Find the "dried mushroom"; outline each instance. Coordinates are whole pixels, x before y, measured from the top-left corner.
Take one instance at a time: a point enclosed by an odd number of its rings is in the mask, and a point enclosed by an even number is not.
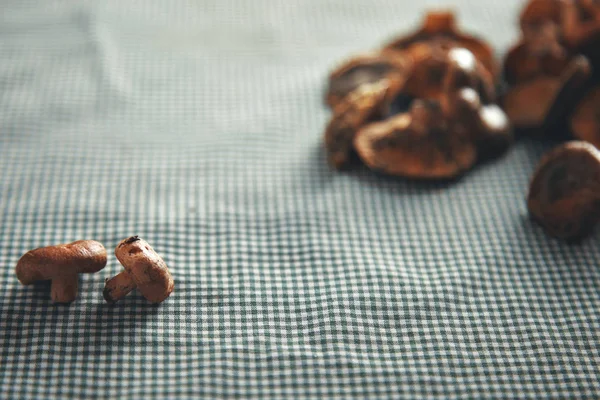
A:
[[[496,157],[508,149],[513,140],[512,127],[507,116],[501,108],[494,104],[482,105],[480,98],[476,91],[471,88],[465,88],[449,94],[441,104],[452,125],[452,131],[456,134],[467,137],[473,142],[477,149],[478,159],[482,160]]]
[[[435,12],[430,12],[425,15],[422,27],[415,32],[406,36],[400,37],[387,45],[386,49],[398,50],[413,55],[423,43],[449,49],[456,47],[461,47],[470,50],[492,75],[496,75],[497,71],[497,67],[494,56],[493,51],[486,42],[474,36],[466,34],[460,31],[457,26],[455,17],[453,13],[449,11],[439,11]]]
[[[550,136],[559,130],[567,130],[569,117],[572,116],[571,127],[576,138],[599,142],[589,123],[577,123],[572,113],[579,109],[577,121],[590,120],[586,115],[592,115],[593,106],[577,106],[594,81],[600,82],[600,3],[594,0],[531,0],[526,6],[521,15],[520,22],[522,37],[521,41],[509,51],[505,60],[504,71],[507,82],[512,86],[504,96],[503,105],[514,126]]]
[[[571,127],[573,134],[577,139],[584,140],[600,148],[600,87],[596,87],[582,100],[571,118]]]
[[[338,169],[347,166],[359,157],[367,167],[392,175],[424,179],[447,179],[456,177],[472,167],[477,160],[501,153],[512,140],[511,128],[505,113],[493,104],[496,99],[496,66],[491,48],[477,38],[464,34],[457,29],[454,15],[449,12],[433,12],[426,15],[423,27],[411,35],[397,40],[386,47],[381,53],[358,57],[343,65],[331,75],[327,100],[332,107],[334,114],[326,130],[325,141],[330,164]]]
[[[351,164],[354,158],[354,151],[352,146],[353,138],[356,133],[366,122],[376,120],[381,116],[383,104],[385,103],[386,97],[393,83],[389,80],[385,79],[374,84],[364,84],[360,86],[342,101],[334,110],[334,114],[327,127],[325,132],[324,139],[329,162],[334,168],[341,169]]]
[[[354,139],[354,145],[363,162],[371,169],[393,175],[412,178],[429,179],[441,179],[457,177],[472,167],[476,160],[477,156],[475,147],[469,139],[450,130],[450,123],[444,116],[441,105],[436,100],[415,100],[409,112],[400,114],[384,121],[370,124],[360,130]]]
[[[425,47],[420,51],[418,60],[414,61],[411,69],[408,73],[403,84],[394,86],[396,91],[392,91],[388,97],[390,110],[389,115],[407,111],[413,99],[425,99],[436,100],[443,103],[448,94],[465,87],[470,87],[476,90],[483,103],[489,103],[495,99],[495,91],[493,79],[491,75],[474,56],[469,50],[462,48],[454,48],[446,52],[439,52],[435,48]],[[397,107],[401,103],[404,107]]]
[[[560,77],[542,76],[517,85],[508,90],[503,99],[503,106],[512,124],[517,128],[533,130],[542,128],[552,130],[565,117],[574,99],[577,98],[583,87],[591,74],[590,64],[585,57],[579,56],[572,60]]]
[[[361,86],[367,84],[373,84],[385,79],[397,80],[402,81],[410,66],[410,59],[402,54],[394,52],[384,52],[365,54],[355,57],[346,62],[340,66],[330,74],[328,87],[326,95],[326,103],[332,108],[334,108],[343,101],[344,98]]]
[[[541,76],[558,77],[563,73],[570,61],[570,56],[566,49],[556,43],[549,43],[547,47],[540,46],[537,49],[524,42],[520,42],[508,51],[505,61],[504,68],[504,76],[507,83],[512,85],[534,79]]]
[[[530,214],[550,235],[560,238],[570,240],[578,239],[590,233],[600,217],[600,152],[592,145],[586,142],[574,141],[562,145],[548,153],[541,161],[533,177],[530,187],[527,203]]]

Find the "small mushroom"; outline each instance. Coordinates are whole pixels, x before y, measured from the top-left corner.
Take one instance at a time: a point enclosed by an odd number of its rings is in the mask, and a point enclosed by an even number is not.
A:
[[[115,255],[125,270],[114,277],[106,280],[105,287],[103,294],[106,301],[112,304],[124,297],[136,287],[146,299],[153,303],[159,303],[165,300],[172,292],[174,288],[174,282],[170,272],[165,262],[150,246],[146,241],[134,235],[120,242],[115,251]]]
[[[387,51],[365,54],[355,57],[344,63],[330,74],[328,89],[326,95],[326,102],[333,109],[344,100],[343,99],[362,85],[367,84],[374,84],[384,79],[399,80],[403,80],[410,66],[410,59],[402,54],[397,52]]]
[[[540,224],[552,236],[568,240],[575,240],[581,238],[590,233],[600,217],[600,152],[592,145],[586,142],[578,141],[572,141],[555,148],[543,157],[538,166],[531,182],[527,202],[528,208],[532,218]]]
[[[569,113],[573,104],[580,94],[584,85],[591,75],[591,68],[586,58],[582,56],[574,57],[559,78],[544,76],[516,85],[505,94],[503,100],[503,107],[514,127],[530,130],[538,130],[543,127],[542,133],[548,134],[556,129]]]
[[[400,50],[412,55],[416,48],[414,47],[423,43],[432,44],[436,44],[447,49],[455,47],[461,47],[470,50],[492,75],[496,76],[498,70],[495,60],[493,51],[489,45],[484,41],[474,36],[463,33],[458,29],[454,13],[450,11],[433,11],[426,14],[421,28],[411,34],[399,38],[386,45],[386,49]]]
[[[101,243],[91,240],[81,240],[70,243],[39,248],[29,251],[20,258],[15,269],[18,280],[24,285],[29,285],[37,281],[51,280],[51,297],[54,302],[61,303],[70,303],[76,299],[78,292],[78,274],[83,273],[94,273],[104,268],[107,262],[107,255],[106,250]]]
[[[578,139],[586,141],[592,144],[598,148],[600,148],[600,87],[596,87],[586,95],[586,96],[579,104],[571,118],[571,129],[574,136]]]
[[[387,174],[411,178],[430,179],[440,179],[455,178],[470,168],[475,162],[477,156],[475,147],[469,139],[451,130],[449,123],[445,117],[440,103],[434,100],[424,100],[418,99],[413,102],[409,112],[400,114],[384,121],[370,124],[361,129],[354,138],[354,145],[361,159],[370,168]]]
[[[386,78],[374,84],[363,84],[348,96],[334,109],[334,113],[325,131],[324,141],[330,165],[337,169],[345,168],[352,164],[355,154],[352,146],[354,135],[366,123],[377,119],[381,116],[385,102],[392,86],[398,84]]]

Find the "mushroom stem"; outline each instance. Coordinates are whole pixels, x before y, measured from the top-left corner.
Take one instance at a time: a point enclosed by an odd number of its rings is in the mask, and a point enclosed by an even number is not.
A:
[[[78,273],[69,274],[58,276],[52,279],[51,288],[51,297],[54,302],[61,303],[69,303],[75,300],[77,296],[78,292]]]
[[[130,274],[125,271],[121,272],[112,278],[106,280],[105,287],[103,293],[105,300],[109,303],[114,303],[119,300],[123,298],[134,289],[136,288],[136,285]]]

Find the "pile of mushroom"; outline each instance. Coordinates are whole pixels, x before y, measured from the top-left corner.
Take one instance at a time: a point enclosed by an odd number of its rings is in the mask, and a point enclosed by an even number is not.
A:
[[[508,52],[504,66],[505,79],[510,86],[503,99],[502,103],[513,125],[517,128],[543,136],[551,136],[559,131],[570,133],[573,137],[590,142],[596,146],[600,145],[600,53],[600,2],[593,0],[531,0],[521,13],[519,21],[522,34],[520,41]]]
[[[423,26],[413,34],[395,40],[379,51],[355,57],[332,72],[325,101],[332,109],[333,115],[325,131],[325,143],[330,164],[339,169],[347,167],[360,160],[371,169],[391,175],[425,179],[447,179],[459,176],[469,169],[479,160],[499,155],[508,147],[512,140],[511,128],[505,113],[495,104],[498,70],[491,48],[483,41],[458,30],[453,13],[448,12],[433,12],[426,15]]]

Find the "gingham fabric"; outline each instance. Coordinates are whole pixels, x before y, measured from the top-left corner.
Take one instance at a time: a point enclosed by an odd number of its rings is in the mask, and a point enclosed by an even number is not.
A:
[[[549,144],[521,140],[503,159],[481,166],[453,184],[426,184],[377,176],[361,168],[344,174],[330,171],[320,143],[328,113],[321,101],[327,72],[348,54],[375,47],[398,32],[415,29],[425,8],[442,4],[434,1],[368,0],[39,1],[3,0],[0,10],[0,399],[155,399],[170,398],[340,399],[591,398],[600,398],[600,250],[598,234],[574,247],[548,237],[528,219],[524,200],[531,172]],[[18,258],[30,248],[92,238],[105,244],[110,254],[105,270],[81,277],[79,298],[69,306],[51,304],[48,284],[21,287],[13,271]],[[160,306],[149,305],[137,292],[111,307],[102,300],[103,280],[123,270],[112,253],[117,242],[130,235],[139,235],[153,245],[171,267],[176,283],[175,293]],[[458,9],[462,25],[489,38],[501,54],[517,35],[518,1],[464,1]]]

